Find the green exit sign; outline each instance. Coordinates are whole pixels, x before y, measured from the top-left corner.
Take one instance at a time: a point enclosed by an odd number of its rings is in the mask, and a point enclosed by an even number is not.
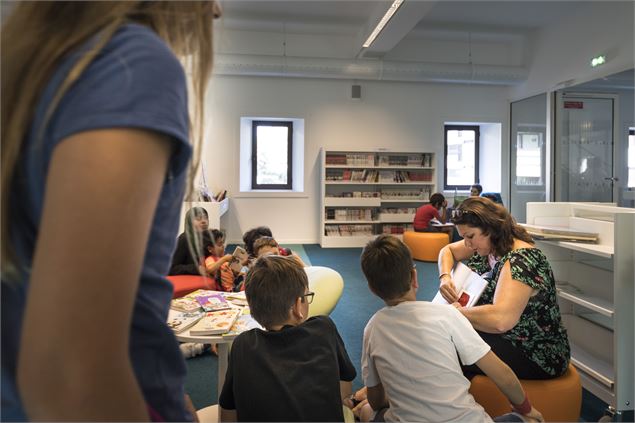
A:
[[[596,67],[602,65],[606,62],[606,59],[604,55],[599,55],[601,56],[594,57],[591,61],[591,65],[592,67]]]

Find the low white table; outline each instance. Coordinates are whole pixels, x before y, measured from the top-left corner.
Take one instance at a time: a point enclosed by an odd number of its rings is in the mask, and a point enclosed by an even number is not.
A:
[[[218,400],[224,384],[228,363],[229,350],[232,342],[238,335],[190,335],[190,328],[182,332],[175,334],[176,339],[181,342],[188,342],[208,344],[217,344],[218,362],[217,398]],[[220,421],[220,407],[218,407],[218,421]]]

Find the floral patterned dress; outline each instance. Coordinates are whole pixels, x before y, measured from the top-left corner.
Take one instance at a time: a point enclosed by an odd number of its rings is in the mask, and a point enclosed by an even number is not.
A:
[[[547,373],[555,377],[564,373],[567,369],[570,357],[570,348],[566,331],[562,324],[561,317],[556,297],[555,280],[551,267],[542,251],[536,248],[523,248],[509,252],[505,255],[491,268],[487,258],[476,254],[469,259],[468,265],[471,269],[485,278],[489,282],[481,297],[476,305],[492,304],[497,283],[501,270],[506,262],[510,263],[512,278],[526,284],[537,291],[536,295],[531,297],[516,326],[500,336],[511,342],[514,347],[518,348],[531,360]]]

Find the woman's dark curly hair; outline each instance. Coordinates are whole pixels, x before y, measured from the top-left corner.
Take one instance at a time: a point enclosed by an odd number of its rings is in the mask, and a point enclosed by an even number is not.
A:
[[[469,197],[460,204],[452,213],[451,221],[456,225],[466,225],[470,227],[478,228],[486,235],[490,235],[490,240],[496,256],[500,257],[512,250],[515,238],[532,244],[535,243],[529,234],[522,226],[518,225],[513,217],[506,208],[484,197]]]

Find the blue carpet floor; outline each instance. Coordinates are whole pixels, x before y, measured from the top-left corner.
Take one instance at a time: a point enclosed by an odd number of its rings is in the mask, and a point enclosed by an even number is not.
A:
[[[341,299],[331,315],[344,341],[349,355],[356,367],[358,375],[352,384],[355,390],[362,386],[360,364],[363,330],[370,317],[383,306],[383,302],[370,293],[360,267],[359,260],[361,252],[361,248],[333,249],[323,249],[318,245],[311,244],[302,246],[289,246],[300,255],[307,264],[318,266],[327,266],[339,272],[344,280],[344,289]],[[217,358],[209,353],[186,360],[188,373],[186,383],[186,391],[192,398],[195,407],[199,409],[217,402]],[[438,273],[436,263],[428,263],[416,261],[419,289],[417,296],[419,300],[431,300],[438,291]],[[581,421],[597,421],[607,405],[586,391],[584,392]]]

